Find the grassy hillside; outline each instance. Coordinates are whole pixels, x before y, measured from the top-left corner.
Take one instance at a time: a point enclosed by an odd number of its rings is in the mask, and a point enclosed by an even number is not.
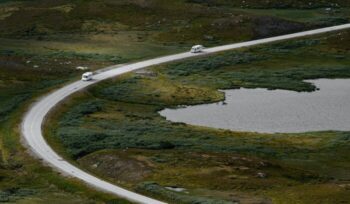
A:
[[[194,44],[200,43],[209,46],[282,34],[308,29],[333,25],[349,21],[349,3],[342,1],[330,3],[317,1],[309,3],[302,1],[269,1],[269,3],[263,3],[259,1],[241,1],[203,1],[179,0],[175,1],[155,0],[129,0],[111,1],[107,0],[91,1],[84,1],[62,0],[58,1],[40,0],[32,1],[13,1],[0,4],[0,51],[4,52],[62,56],[71,55],[85,55],[89,58],[119,59],[120,62],[170,53],[185,49]]]
[[[120,63],[187,50],[193,44],[202,44],[210,46],[271,36],[319,27],[334,25],[348,22],[350,16],[349,3],[343,1],[330,4],[326,2],[319,2],[309,6],[301,1],[285,1],[285,7],[277,6],[283,1],[272,1],[268,4],[246,1],[240,4],[230,1],[191,1],[179,0],[175,1],[153,0],[146,1],[138,0],[129,0],[113,1],[105,0],[93,1],[63,0],[57,1],[39,0],[31,1],[5,1],[0,4],[0,54],[15,56],[39,56],[44,59],[63,58],[77,59],[96,61],[109,61],[115,63]],[[243,6],[247,3],[251,6]]]
[[[350,166],[349,155],[349,132],[321,132],[297,134],[265,134],[236,132],[199,127],[167,121],[157,113],[167,107],[213,102],[223,100],[224,96],[216,90],[243,87],[254,88],[285,89],[297,91],[313,91],[317,88],[303,79],[328,78],[350,78],[350,54],[349,50],[350,32],[346,31],[309,38],[300,39],[252,48],[226,52],[209,57],[188,60],[155,67],[101,83],[78,95],[59,108],[47,127],[48,138],[61,152],[88,170],[111,181],[143,193],[167,200],[173,203],[227,203],[231,202],[252,203],[345,203],[350,199],[348,192],[350,175],[347,170]],[[166,187],[176,187],[185,188],[183,192],[173,191]]]

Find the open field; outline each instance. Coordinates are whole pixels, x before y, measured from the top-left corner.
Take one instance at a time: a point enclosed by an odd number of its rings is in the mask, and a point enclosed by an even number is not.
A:
[[[98,193],[86,188],[76,181],[63,178],[28,155],[20,144],[18,126],[21,117],[33,99],[80,76],[83,71],[76,69],[79,65],[93,70],[113,64],[119,64],[187,50],[192,44],[199,43],[210,46],[252,39],[342,23],[349,21],[349,1],[339,1],[331,5],[325,1],[308,4],[302,1],[290,1],[282,4],[276,0],[264,5],[259,1],[248,1],[243,5],[224,0],[187,1],[183,0],[171,1],[159,0],[143,1],[133,0],[111,1],[76,1],[70,0],[48,1],[43,0],[25,1],[14,1],[0,0],[0,188],[0,201],[26,203],[97,203],[127,203],[110,196]],[[247,142],[242,139],[231,139],[232,135],[247,135],[242,133],[232,133],[168,123],[156,113],[159,109],[180,104],[194,104],[222,100],[224,96],[216,88],[251,87],[283,88],[301,91],[312,91],[314,87],[300,82],[301,78],[336,77],[348,77],[347,66],[349,37],[332,36],[325,46],[324,39],[300,41],[237,52],[237,58],[225,53],[210,60],[200,60],[198,66],[190,61],[184,63],[154,68],[150,72],[127,75],[122,79],[99,85],[71,103],[76,105],[82,101],[83,110],[77,110],[77,121],[70,121],[71,112],[66,117],[67,123],[57,124],[53,123],[51,127],[57,127],[59,136],[69,138],[65,144],[55,144],[61,151],[92,171],[124,185],[151,194],[150,188],[162,191],[161,185],[173,185],[178,175],[184,175],[183,180],[190,178],[195,172],[194,165],[199,156],[208,154],[214,158],[220,158],[219,164],[210,161],[203,171],[213,175],[228,175],[235,167],[231,167],[227,170],[215,169],[215,165],[226,165],[224,160],[229,160],[233,151],[241,161],[242,154],[254,158],[252,162],[243,161],[242,165],[253,166],[258,162],[273,159],[273,168],[265,170],[283,181],[284,176],[279,174],[275,165],[288,169],[292,162],[287,158],[287,167],[280,163],[281,156],[270,156],[283,149],[278,146],[283,140],[293,152],[300,148],[293,135],[269,136],[269,142],[260,135],[251,135],[256,144],[244,146]],[[91,169],[92,158],[104,149],[114,149],[106,152],[106,158],[115,161],[116,155],[127,158],[121,161],[134,161],[127,170],[142,169],[141,177],[136,170],[135,180],[129,180],[112,173],[108,174],[102,167],[96,170]],[[308,151],[314,150],[307,145],[314,144],[319,148],[330,141],[341,147],[337,156],[346,155],[346,133],[329,133],[323,134],[298,135]],[[194,197],[178,198],[188,200],[214,195],[224,200],[232,196],[220,189],[211,188],[200,182],[189,186],[190,180],[180,185],[190,189]],[[330,195],[325,195],[331,202],[337,192],[341,200],[348,184],[331,183],[327,180],[322,189]],[[318,201],[320,185],[306,184],[301,186],[297,185],[288,189],[290,195],[302,200],[301,189],[311,186],[310,191]],[[184,157],[192,148],[197,152],[187,160],[181,161],[175,169],[182,174],[166,171],[175,164],[162,161],[162,155],[167,159]],[[326,176],[331,169],[347,178],[347,173],[336,166],[347,166],[346,156],[323,170]],[[284,198],[275,189],[263,191],[255,199],[266,201],[268,196],[282,202]],[[259,167],[251,167],[255,171],[237,173],[239,179],[224,186],[242,185],[247,174],[254,175]],[[222,58],[234,68],[215,72],[206,64],[223,67]],[[75,127],[83,128],[86,124],[79,120],[86,117],[92,128],[81,129],[81,135],[70,135]],[[90,130],[101,131],[101,126],[113,130],[111,135],[95,136]],[[306,52],[310,57],[307,70],[297,62]],[[90,143],[86,134],[99,138],[106,137],[100,144]],[[96,108],[91,118],[86,116],[83,106]],[[243,186],[238,198],[246,199],[247,189]],[[126,155],[122,151],[127,147],[139,148]],[[76,148],[73,143],[83,138],[84,146]],[[312,171],[318,167],[319,159],[309,164]],[[317,54],[323,53],[322,67],[315,66],[320,63]],[[244,148],[231,149],[231,144],[241,144]],[[324,150],[324,155],[334,151],[332,146]],[[287,54],[295,50],[301,50],[299,54],[293,55]],[[324,162],[329,162],[330,157],[319,157]],[[166,200],[169,196],[166,190],[161,196]],[[59,129],[68,124],[67,133]],[[267,62],[270,68],[259,71]],[[172,136],[164,141],[164,132]],[[305,155],[302,150],[299,156],[303,161]],[[292,169],[300,162],[293,161]],[[159,184],[147,183],[142,181],[154,181]],[[143,135],[144,131],[150,131],[150,135]],[[216,141],[218,135],[225,139]],[[158,154],[165,147],[165,154]],[[226,142],[227,150],[221,150]],[[208,141],[196,146],[201,140]],[[251,185],[260,180],[253,179]],[[320,153],[315,153],[314,157],[318,158]],[[300,168],[306,168],[302,161]],[[330,74],[328,67],[334,68]],[[215,79],[216,73],[221,80]],[[140,140],[133,139],[142,135]],[[335,47],[329,47],[332,41]],[[126,136],[117,139],[120,134]],[[319,52],[312,52],[316,47]],[[180,167],[187,162],[187,167]]]
[[[350,36],[349,30],[310,38],[300,39],[236,51],[230,51],[209,57],[163,65],[126,75],[94,86],[63,104],[49,121],[46,128],[49,141],[64,155],[91,172],[108,180],[143,193],[176,203],[190,203],[196,201],[211,203],[222,203],[238,201],[242,203],[340,203],[349,201],[349,183],[350,175],[347,170],[350,166],[348,146],[349,132],[319,132],[296,134],[264,134],[227,131],[168,122],[159,115],[158,111],[166,107],[223,101],[224,95],[217,89],[228,89],[241,87],[252,88],[286,89],[297,91],[313,91],[318,88],[302,81],[306,79],[325,78],[350,78],[349,44]],[[167,189],[166,187],[184,188],[182,192]]]

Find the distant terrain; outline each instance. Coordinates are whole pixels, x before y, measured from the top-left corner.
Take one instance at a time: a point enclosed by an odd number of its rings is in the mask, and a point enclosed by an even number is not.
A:
[[[350,40],[348,31],[323,36],[292,41],[216,55],[207,59],[199,59],[152,68],[145,71],[126,75],[119,79],[108,81],[76,96],[57,110],[64,109],[66,114],[58,114],[48,120],[46,129],[49,141],[65,156],[93,173],[129,188],[173,202],[191,202],[198,199],[214,202],[236,199],[246,203],[271,202],[282,203],[292,199],[305,203],[313,202],[334,203],[348,200],[349,176],[344,169],[348,168],[348,133],[336,132],[293,135],[266,135],[229,132],[170,123],[159,116],[157,110],[178,105],[204,103],[223,100],[223,95],[216,89],[246,87],[279,88],[298,91],[313,91],[315,87],[301,81],[305,79],[327,77],[349,77],[349,54]],[[21,145],[18,125],[29,104],[45,93],[73,80],[77,80],[85,70],[94,70],[114,64],[121,64],[187,50],[194,44],[202,44],[208,47],[345,23],[350,20],[350,1],[309,1],[277,0],[263,1],[249,0],[241,1],[219,0],[97,0],[28,0],[18,1],[0,0],[0,202],[45,203],[129,203],[123,200],[89,189],[77,181],[64,178],[29,155]],[[167,186],[182,186],[190,191],[188,196],[163,189]],[[280,197],[282,189],[287,191],[290,197]],[[236,189],[232,196],[228,189]],[[324,168],[318,166],[324,163],[328,165]],[[96,165],[95,160],[100,160],[101,164]],[[118,174],[119,169],[127,173]]]

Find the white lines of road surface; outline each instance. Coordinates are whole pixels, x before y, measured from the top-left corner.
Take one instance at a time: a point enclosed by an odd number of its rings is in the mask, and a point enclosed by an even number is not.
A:
[[[106,71],[96,74],[93,81],[87,82],[78,81],[63,87],[45,96],[35,103],[26,114],[23,119],[21,131],[23,140],[25,144],[36,156],[55,169],[69,176],[79,179],[85,183],[98,189],[107,192],[136,203],[155,204],[163,204],[164,202],[153,199],[130,191],[117,186],[117,185],[102,180],[86,172],[67,162],[54,151],[47,143],[44,138],[42,131],[42,125],[48,113],[60,102],[74,93],[100,81],[126,73],[147,67],[160,64],[188,58],[200,55],[205,55],[217,52],[263,44],[273,42],[318,34],[346,29],[350,28],[350,24],[341,25],[302,32],[274,37],[227,45],[204,49],[203,53],[195,54],[188,52],[162,57],[122,66],[112,66]]]

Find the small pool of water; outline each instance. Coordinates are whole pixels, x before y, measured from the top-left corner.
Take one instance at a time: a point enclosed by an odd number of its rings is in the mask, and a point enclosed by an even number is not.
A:
[[[207,104],[183,107],[176,109],[167,109],[160,111],[161,115],[174,122],[183,122],[188,124],[239,131],[243,131],[267,133],[294,133],[314,131],[325,131],[329,130],[350,131],[350,79],[319,79],[306,81],[316,85],[320,90],[311,93],[305,92],[300,93],[292,91],[281,90],[253,89],[247,89],[243,88],[234,90],[225,90],[226,98],[224,103]]]

